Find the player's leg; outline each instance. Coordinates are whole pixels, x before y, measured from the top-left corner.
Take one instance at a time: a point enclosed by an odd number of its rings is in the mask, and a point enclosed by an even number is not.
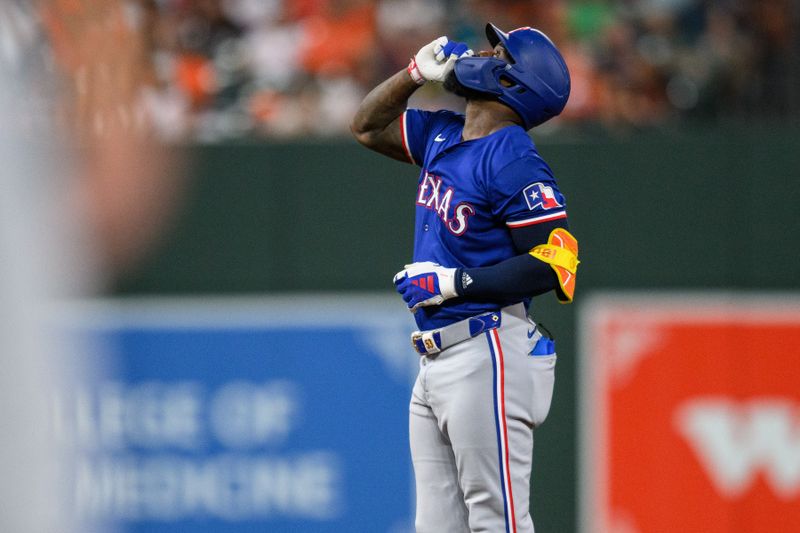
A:
[[[458,480],[468,512],[468,527],[462,531],[499,532],[514,531],[506,526],[514,521],[507,497],[508,488],[502,483],[506,465],[500,463],[497,423],[493,401],[492,364],[485,336],[481,335],[444,351],[428,365],[429,402],[436,417],[443,435],[450,441],[456,465]]]
[[[529,488],[533,443],[533,426],[540,421],[541,413],[548,410],[553,381],[546,376],[552,373],[552,367],[528,356],[534,341],[526,335],[532,326],[522,313],[507,316],[504,312],[503,327],[446,350],[429,368],[430,402],[444,434],[450,439],[456,461],[459,479],[469,513],[469,531],[530,533],[534,529],[529,513]]]
[[[459,486],[454,456],[449,442],[442,433],[430,408],[425,401],[425,392],[418,377],[412,394],[409,429],[412,459],[415,474],[416,490],[416,517],[415,524],[417,533],[468,532],[467,512],[462,492]]]
[[[533,323],[507,320],[508,326],[489,333],[487,341],[494,364],[495,397],[494,405],[499,406],[496,414],[500,433],[505,426],[505,435],[501,436],[500,442],[507,446],[507,451],[502,451],[508,464],[507,480],[513,497],[516,529],[509,528],[510,532],[533,532],[533,524],[530,514],[530,481],[534,440],[533,429],[544,421],[549,411],[553,392],[556,354],[530,355],[538,335],[532,338],[527,335],[533,331]]]

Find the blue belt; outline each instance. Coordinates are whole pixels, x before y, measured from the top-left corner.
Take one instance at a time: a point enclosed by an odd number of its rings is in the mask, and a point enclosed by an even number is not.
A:
[[[438,329],[426,331],[415,331],[411,336],[411,344],[419,354],[423,356],[436,354],[454,345],[474,337],[482,333],[496,328],[501,325],[501,311],[496,311],[483,314],[460,321]]]

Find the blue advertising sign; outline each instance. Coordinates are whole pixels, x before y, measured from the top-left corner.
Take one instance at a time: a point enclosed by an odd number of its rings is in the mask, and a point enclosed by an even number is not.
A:
[[[80,458],[70,476],[74,509],[84,521],[109,525],[122,532],[141,533],[309,532],[411,532],[412,476],[408,446],[407,412],[416,361],[407,339],[413,323],[402,305],[379,298],[314,298],[278,300],[139,302],[92,307],[82,325],[95,347],[82,362],[88,367],[108,369],[70,391],[59,391],[54,402],[54,426],[57,437],[80,451]]]

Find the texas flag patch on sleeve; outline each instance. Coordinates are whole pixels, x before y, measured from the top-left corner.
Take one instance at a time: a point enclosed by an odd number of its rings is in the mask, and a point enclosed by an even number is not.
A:
[[[541,209],[548,210],[564,206],[559,202],[552,187],[547,186],[540,182],[537,182],[530,185],[524,189],[523,194],[530,210]]]
[[[514,203],[518,206],[515,214],[506,223],[508,227],[515,228],[522,227],[567,217],[564,198],[553,184],[549,185],[544,182],[536,182],[526,186],[521,192],[525,203],[521,203],[521,199],[517,196],[518,200]]]

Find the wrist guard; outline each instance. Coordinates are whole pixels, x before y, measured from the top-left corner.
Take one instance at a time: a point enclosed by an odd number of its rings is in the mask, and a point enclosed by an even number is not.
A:
[[[422,75],[416,62],[415,58],[412,57],[408,66],[407,71],[414,82],[418,84],[418,85],[422,85],[426,83],[426,79]]]

